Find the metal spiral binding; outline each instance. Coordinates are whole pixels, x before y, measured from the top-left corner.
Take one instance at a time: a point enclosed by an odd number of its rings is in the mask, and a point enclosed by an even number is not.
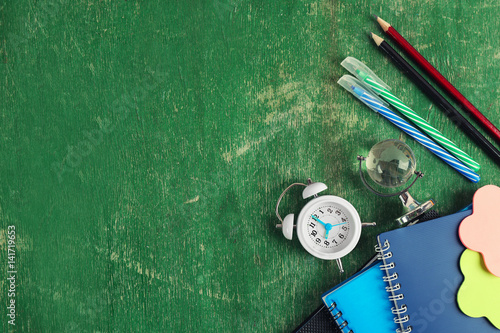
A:
[[[396,294],[398,295],[393,295],[389,296],[389,299],[392,301],[396,302],[396,301],[404,299],[404,298],[403,294]]]
[[[387,261],[392,257],[392,252],[390,252],[390,243],[386,239],[383,244],[378,244],[375,248],[378,254],[378,259],[384,262],[380,265],[380,269],[385,272],[383,280],[389,284],[386,288],[386,292],[390,293],[389,300],[394,303],[395,306],[390,309],[395,316],[393,321],[401,327],[395,332],[402,333],[408,333],[412,331],[412,326],[405,326],[404,324],[409,321],[409,315],[404,315],[407,311],[407,306],[404,304],[398,305],[398,302],[404,300],[404,295],[401,293],[396,293],[401,287],[400,283],[395,282],[398,278],[398,274],[391,270],[395,269],[395,263]]]
[[[328,307],[329,312],[332,314],[333,318],[337,324],[339,328],[342,332],[344,332],[343,329],[347,327],[348,323],[347,321],[342,318],[342,312],[336,309],[337,306],[335,302]],[[351,330],[348,331],[344,333],[355,333]],[[335,313],[333,312],[336,311]]]
[[[382,270],[386,270],[393,269],[395,266],[393,262],[390,263],[386,265],[384,264],[380,265],[380,269]]]
[[[386,239],[383,246],[376,245],[375,247],[375,251],[378,253],[384,252],[388,250],[390,247],[390,245],[388,241]]]
[[[398,274],[396,273],[392,273],[394,274],[388,275],[383,277],[383,280],[386,282],[390,282],[396,280],[398,278]],[[388,271],[386,270],[385,270],[386,272]]]
[[[404,313],[408,310],[407,309],[406,305],[403,305],[399,308],[392,307],[391,310],[391,312],[396,315]]]
[[[388,286],[385,288],[387,292],[391,292],[391,293],[400,289],[401,287],[402,286],[398,283],[392,286]]]
[[[392,258],[392,252],[388,252],[380,254],[380,257],[379,257],[382,261],[383,259],[385,264],[385,260]]]

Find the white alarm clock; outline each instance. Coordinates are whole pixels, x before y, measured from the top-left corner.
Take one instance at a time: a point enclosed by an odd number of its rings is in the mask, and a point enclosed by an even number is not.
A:
[[[318,258],[326,260],[336,260],[341,272],[343,272],[342,264],[340,259],[352,251],[355,247],[360,239],[362,224],[358,213],[354,207],[346,200],[340,197],[332,195],[328,195],[318,196],[318,193],[328,189],[324,183],[316,182],[314,183],[308,178],[308,185],[300,183],[295,183],[291,185],[283,192],[278,201],[276,208],[276,213],[278,218],[282,223],[277,225],[278,228],[282,228],[283,235],[291,241],[293,234],[293,229],[295,228],[299,240],[304,249],[312,255]],[[289,214],[282,220],[278,212],[279,204],[285,193],[292,187],[298,185],[306,186],[301,196],[305,199],[310,197],[314,197],[302,208],[294,226],[294,214]],[[369,223],[368,225],[374,225],[374,223]]]

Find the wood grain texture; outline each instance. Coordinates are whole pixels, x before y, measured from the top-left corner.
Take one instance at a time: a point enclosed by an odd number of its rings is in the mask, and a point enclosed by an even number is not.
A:
[[[7,313],[7,227],[16,227],[16,326],[1,321],[4,332],[289,332],[320,304],[321,294],[357,270],[372,255],[376,234],[396,227],[394,219],[403,212],[398,199],[378,199],[364,189],[357,175],[356,155],[366,155],[371,146],[386,138],[399,138],[409,143],[425,176],[411,192],[418,199],[434,198],[441,214],[449,214],[469,204],[476,189],[485,184],[500,184],[499,168],[378,51],[366,32],[382,33],[370,14],[377,14],[390,22],[496,125],[500,124],[499,106],[500,42],[498,38],[500,7],[497,1],[320,1],[306,0],[265,2],[252,0],[176,1],[0,1],[1,84],[0,231],[0,299],[2,319]],[[343,261],[346,273],[340,275],[335,264],[310,257],[295,239],[288,243],[275,228],[275,203],[282,190],[291,183],[309,178],[327,183],[330,193],[346,198],[357,208],[363,221],[377,221],[378,227],[364,229],[359,246]],[[482,164],[480,184],[472,184],[410,138],[358,102],[335,83],[346,72],[339,64],[347,56],[358,57],[378,73],[406,103]],[[303,202],[298,191],[292,190],[280,207],[281,213],[298,212]]]

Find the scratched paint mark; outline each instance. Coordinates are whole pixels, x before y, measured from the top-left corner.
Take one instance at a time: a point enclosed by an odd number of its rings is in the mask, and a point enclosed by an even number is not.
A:
[[[98,253],[109,257],[112,262],[119,263],[123,263],[127,268],[132,270],[136,272],[137,274],[145,276],[148,278],[163,282],[174,283],[182,288],[191,292],[195,292],[191,285],[183,281],[176,276],[170,276],[169,275],[167,279],[161,272],[157,272],[154,268],[143,267],[143,263],[123,257],[121,257],[115,252],[111,252],[106,249],[102,249],[96,246],[94,248]]]
[[[57,291],[52,295],[53,300],[56,301],[60,301],[62,299],[62,295],[61,292]]]
[[[317,2],[316,2],[309,4],[307,7],[307,15],[313,16],[317,16],[318,14],[318,6]]]
[[[33,248],[33,242],[31,238],[26,239],[26,237],[22,235],[16,230],[16,250],[19,251],[31,251]],[[7,231],[5,230],[0,230],[0,248],[5,248],[7,243],[7,237],[6,239]]]
[[[223,153],[222,157],[227,163],[231,163],[233,159],[240,157],[244,155],[251,150],[256,149],[262,144],[274,138],[279,132],[289,129],[294,129],[312,122],[318,114],[322,113],[316,110],[324,107],[314,102],[312,96],[320,94],[320,88],[315,87],[313,82],[295,82],[286,82],[279,87],[269,86],[263,89],[256,94],[256,103],[272,110],[265,116],[264,123],[269,128],[264,131],[265,135],[255,138],[248,139],[228,151]],[[249,133],[245,133],[242,137],[253,137],[251,130]]]
[[[192,199],[190,199],[184,202],[184,204],[194,203],[195,202],[199,201],[200,197],[198,194],[197,196]]]
[[[226,293],[221,293],[217,292],[215,293],[211,290],[210,289],[203,291],[203,289],[201,289],[197,292],[201,295],[207,296],[207,297],[228,302],[237,301],[239,304],[241,301],[239,295],[236,295],[230,296]]]
[[[272,109],[277,108],[281,106],[286,102],[290,101],[301,93],[301,89],[305,86],[302,82],[288,82],[276,88],[272,86],[266,87],[258,93],[256,97],[257,101],[267,106]]]
[[[238,156],[242,155],[251,148],[252,145],[249,143],[245,144],[244,146],[237,149],[236,154]]]
[[[428,47],[433,47],[433,44],[419,44],[418,46],[419,50],[424,50],[430,48]]]
[[[140,262],[123,257],[121,257],[115,252],[110,252],[109,250],[100,248],[96,246],[93,246],[98,253],[109,257],[112,262],[120,263],[124,263],[127,268],[132,270],[139,274],[155,280],[175,285],[183,289],[193,293],[196,292],[192,285],[188,283],[178,276],[170,275],[166,278],[161,272],[157,272],[156,269],[146,267]],[[232,302],[234,301],[241,302],[240,296],[236,294],[231,296],[227,293],[215,292],[210,289],[203,290],[199,288],[198,293],[201,295],[227,302]],[[197,276],[197,283],[204,283],[206,276]],[[207,276],[209,277],[215,274],[215,272],[210,272]]]
[[[0,233],[0,248],[5,248],[6,242],[6,230],[1,230]]]
[[[156,271],[155,269],[149,269],[143,267],[142,263],[126,258],[120,258],[119,254],[115,252],[111,252],[111,254],[109,250],[99,248],[95,246],[96,251],[99,253],[109,257],[111,261],[116,262],[123,262],[127,268],[131,269],[141,275],[145,275],[149,278],[155,279],[166,282],[161,273]]]
[[[284,129],[281,128],[277,129],[271,130],[271,132],[267,135],[251,141],[245,143],[241,146],[235,149],[228,152],[223,153],[223,157],[226,162],[231,163],[232,160],[243,155],[252,148],[254,148],[267,141],[271,138],[273,137],[279,132],[283,130]]]

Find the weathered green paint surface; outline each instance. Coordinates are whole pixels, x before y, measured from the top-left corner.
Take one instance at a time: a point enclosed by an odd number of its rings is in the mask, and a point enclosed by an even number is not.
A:
[[[401,138],[411,146],[425,175],[411,193],[418,199],[434,198],[441,214],[449,214],[470,203],[474,191],[482,185],[500,183],[499,168],[378,51],[367,35],[368,30],[384,35],[369,14],[377,14],[393,24],[406,37],[495,124],[500,127],[499,104],[500,42],[498,38],[500,7],[497,1],[315,1],[311,0],[275,1],[218,0],[212,1],[45,1],[0,1],[1,118],[0,151],[0,323],[4,332],[289,332],[320,304],[320,294],[353,273],[372,255],[376,234],[396,227],[393,219],[403,213],[398,199],[378,199],[363,188],[356,171],[356,154],[366,154],[373,144],[387,138]],[[327,183],[330,194],[340,195],[353,203],[364,221],[377,221],[379,226],[364,230],[359,247],[343,261],[347,273],[341,276],[334,263],[313,259],[295,241],[287,242],[275,228],[274,204],[283,189],[291,183],[309,178]],[[470,183],[421,146],[362,105],[335,83],[346,72],[339,64],[348,55],[366,62],[399,96],[482,164],[480,184]],[[15,297],[9,297],[8,226],[15,226]],[[298,213],[302,200],[297,189],[284,199],[280,211]],[[15,299],[15,326],[8,325],[8,304]]]

